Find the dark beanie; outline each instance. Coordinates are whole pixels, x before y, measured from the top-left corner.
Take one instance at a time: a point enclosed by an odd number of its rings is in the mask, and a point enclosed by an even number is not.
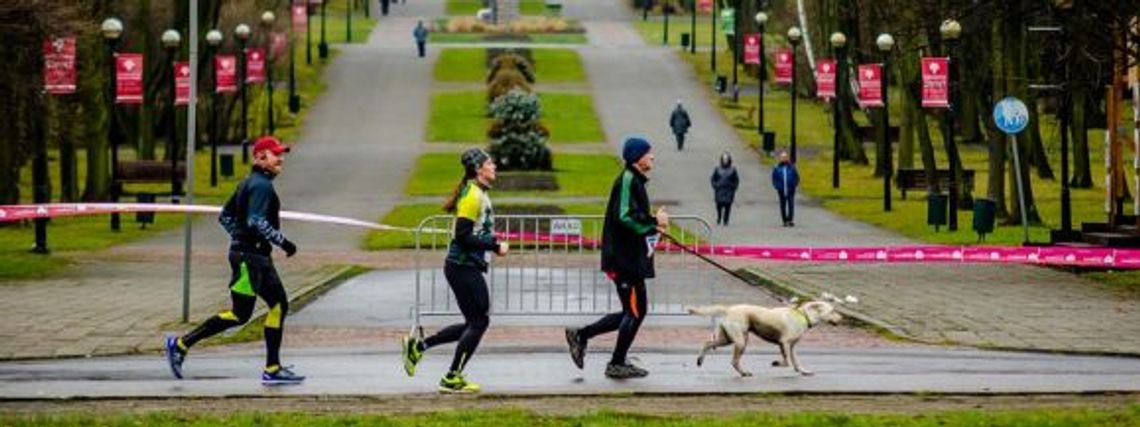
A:
[[[632,164],[638,161],[643,156],[651,150],[651,145],[647,140],[640,137],[628,137],[625,141],[623,146],[622,157],[626,164]]]

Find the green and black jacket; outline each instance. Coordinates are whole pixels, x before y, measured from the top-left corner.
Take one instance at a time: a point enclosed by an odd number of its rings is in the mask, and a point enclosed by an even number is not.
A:
[[[612,188],[605,216],[602,243],[602,270],[608,273],[616,273],[621,280],[640,280],[655,277],[653,258],[646,239],[657,234],[657,221],[650,212],[650,205],[645,185],[649,179],[628,165],[615,180]]]

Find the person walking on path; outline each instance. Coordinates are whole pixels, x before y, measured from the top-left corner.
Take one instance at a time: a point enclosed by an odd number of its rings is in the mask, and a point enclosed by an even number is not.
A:
[[[794,227],[794,202],[795,194],[799,181],[799,176],[786,151],[782,151],[779,155],[779,162],[772,174],[772,184],[778,194],[779,198],[781,216],[784,227]]]
[[[177,379],[183,378],[182,366],[189,349],[201,340],[246,323],[252,315],[258,295],[264,300],[269,308],[264,320],[264,336],[267,354],[261,382],[267,385],[301,383],[306,377],[295,374],[290,368],[281,365],[279,354],[283,336],[283,324],[288,311],[288,297],[271,258],[272,246],[278,246],[290,257],[296,253],[298,247],[282,234],[279,215],[280,202],[272,181],[283,171],[283,157],[290,149],[273,136],[264,136],[257,140],[253,148],[254,165],[249,176],[242,181],[225,205],[218,220],[231,238],[228,260],[232,271],[232,277],[229,286],[232,303],[231,309],[213,316],[189,333],[180,337],[167,337],[164,349],[172,372]]]
[[[669,123],[676,140],[678,152],[679,151],[683,150],[684,140],[686,134],[691,126],[691,121],[689,115],[682,105],[682,101],[678,99],[676,106],[671,114]]]
[[[464,168],[464,176],[444,206],[444,210],[455,214],[454,237],[449,245],[444,267],[444,274],[466,322],[445,327],[432,336],[421,340],[411,333],[403,339],[402,346],[404,368],[407,376],[414,376],[416,366],[426,350],[442,344],[458,342],[449,370],[439,383],[439,391],[446,393],[471,393],[480,391],[480,385],[465,379],[463,371],[476,349],[489,324],[490,299],[484,275],[487,271],[490,260],[489,251],[502,256],[507,254],[509,246],[495,237],[492,229],[494,222],[492,205],[487,193],[496,178],[496,167],[492,158],[483,149],[473,148],[462,153],[461,162]]]
[[[726,226],[729,225],[729,219],[732,205],[734,201],[735,194],[739,185],[739,177],[736,169],[732,164],[732,159],[730,153],[726,152],[721,156],[719,165],[714,170],[711,177],[711,185],[714,191],[714,201],[716,206],[717,216],[717,224]]]
[[[420,20],[413,31],[413,35],[418,49],[418,57],[423,58],[426,53],[426,45],[429,33],[422,20]]]
[[[646,279],[655,277],[653,257],[655,248],[661,232],[667,230],[669,219],[664,209],[658,209],[655,215],[650,214],[649,199],[645,187],[654,163],[650,142],[638,137],[631,137],[625,141],[622,156],[626,165],[613,184],[605,215],[602,240],[601,269],[614,282],[623,311],[606,315],[594,323],[581,328],[567,328],[565,334],[571,359],[579,369],[583,368],[587,343],[592,337],[617,330],[619,334],[611,359],[606,368],[605,375],[612,379],[640,378],[648,375],[648,371],[628,363],[627,354],[647,313]]]

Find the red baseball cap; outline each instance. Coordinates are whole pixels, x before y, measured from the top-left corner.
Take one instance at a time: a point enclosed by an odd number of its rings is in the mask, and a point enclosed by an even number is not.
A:
[[[272,136],[264,136],[257,139],[253,148],[253,153],[255,154],[261,151],[268,150],[277,156],[283,153],[287,153],[290,151],[290,147],[286,146],[278,139]]]

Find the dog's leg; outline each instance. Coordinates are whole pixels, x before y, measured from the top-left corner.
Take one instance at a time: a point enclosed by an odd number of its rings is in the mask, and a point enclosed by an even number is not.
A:
[[[741,366],[740,362],[746,346],[745,344],[738,343],[734,344],[733,351],[733,355],[732,366],[741,376],[745,377],[749,377],[753,375],[751,372],[744,370]]]
[[[706,342],[700,352],[696,363],[698,367],[702,366],[705,357],[707,352],[730,343],[732,342],[726,335],[723,330],[723,328],[718,326],[716,333],[712,340]]]
[[[789,357],[794,370],[802,375],[806,376],[810,376],[815,374],[813,372],[802,368],[797,359],[794,351],[795,347],[795,343],[786,343],[781,346],[783,351],[783,346],[787,345],[787,353]]]
[[[781,344],[777,346],[780,350],[781,355],[781,359],[773,361],[772,364],[773,367],[785,367],[789,366],[788,356],[788,352],[786,351],[785,346]]]

